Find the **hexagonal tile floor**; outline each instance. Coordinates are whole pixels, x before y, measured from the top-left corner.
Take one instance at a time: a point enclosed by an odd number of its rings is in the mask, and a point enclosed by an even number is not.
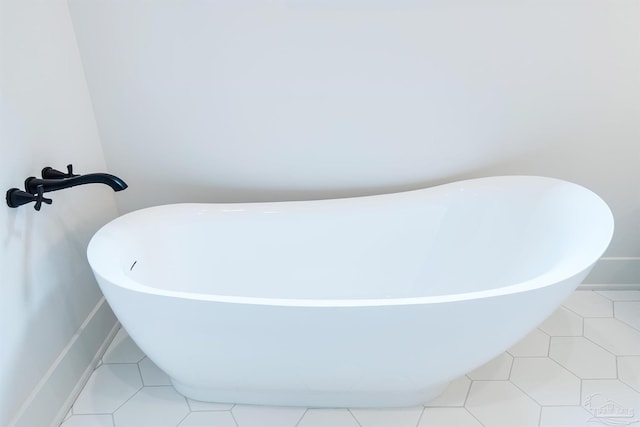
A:
[[[329,409],[269,407],[192,401],[176,393],[166,375],[133,343],[124,330],[119,332],[68,413],[61,427],[198,427],[422,427],[473,426],[496,427],[505,426],[566,427],[579,426],[640,425],[640,291],[581,291],[574,293],[561,308],[518,344],[485,365],[452,382],[440,397],[419,407],[392,409]]]

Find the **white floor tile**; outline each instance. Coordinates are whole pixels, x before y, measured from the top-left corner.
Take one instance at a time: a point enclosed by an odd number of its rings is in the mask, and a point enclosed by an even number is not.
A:
[[[539,326],[542,331],[551,336],[581,336],[583,333],[583,319],[575,313],[563,307],[561,307],[557,310]]]
[[[360,427],[352,414],[346,409],[309,409],[304,415],[296,427]]]
[[[473,380],[508,380],[511,369],[513,358],[510,354],[503,352],[503,353],[480,367],[467,374],[468,377]]]
[[[115,427],[176,427],[189,413],[189,408],[184,397],[180,395],[171,387],[161,386],[163,387],[145,387],[113,413]]]
[[[613,301],[640,301],[640,291],[595,291],[599,294]]]
[[[236,420],[239,427],[295,427],[305,412],[306,408],[288,407],[273,407],[245,405],[237,405],[233,407],[232,412]]]
[[[636,391],[640,392],[640,356],[620,356],[617,358],[618,372],[618,378],[623,382],[634,389]]]
[[[235,404],[227,403],[222,403],[206,402],[198,401],[187,398],[187,402],[192,412],[193,411],[222,411],[231,410]]]
[[[60,427],[114,427],[112,417],[109,413],[108,415],[73,415],[63,422]]]
[[[95,370],[73,405],[73,410],[74,414],[99,414],[112,413],[136,393],[142,387],[142,383],[137,364],[103,364]]]
[[[592,291],[575,291],[562,305],[573,311],[583,317],[613,317],[613,306],[612,301]]]
[[[640,332],[628,325],[612,318],[593,318],[589,319],[584,319],[584,336],[616,355],[640,355]]]
[[[463,376],[451,382],[440,396],[424,405],[426,407],[460,407],[464,405],[472,381],[466,376]]]
[[[464,408],[426,408],[417,427],[483,427],[479,421]]]
[[[467,410],[485,426],[496,427],[537,427],[539,422],[540,406],[509,381],[473,381],[466,406]]]
[[[617,379],[616,360],[615,356],[587,339],[583,337],[553,337],[551,341],[549,357],[554,360],[580,378],[585,379]]]
[[[172,384],[168,376],[159,368],[147,356],[138,363],[143,383],[146,386],[168,386]]]
[[[350,411],[362,427],[415,427],[423,411],[423,407],[415,407],[411,408],[385,409],[351,409]]]
[[[592,414],[591,414],[581,406],[559,406],[557,407],[543,407],[541,414],[540,427],[554,427],[589,426],[588,420],[592,418]],[[597,427],[597,424],[592,426]]]
[[[635,328],[635,329],[640,330],[640,301],[622,301],[614,303],[615,311],[615,317],[619,320]]]
[[[617,380],[583,380],[582,393],[582,406],[596,418],[606,425],[621,425],[619,424],[610,424],[610,421],[615,421],[619,423],[622,418],[628,423],[622,425],[639,425],[635,423],[640,423],[640,394],[622,382]],[[622,417],[625,413],[627,417]]]
[[[230,412],[226,411],[220,412],[191,412],[177,427],[236,427],[236,424]]]
[[[517,344],[511,347],[508,351],[510,354],[516,357],[539,357],[548,355],[550,338],[547,334],[536,328]]]
[[[146,356],[131,339],[125,330],[121,328],[116,335],[102,358],[102,363],[136,363],[142,360]]]
[[[553,361],[548,358],[517,358],[515,359],[511,376],[511,381],[530,396],[541,405],[578,405],[580,402],[580,379]]]

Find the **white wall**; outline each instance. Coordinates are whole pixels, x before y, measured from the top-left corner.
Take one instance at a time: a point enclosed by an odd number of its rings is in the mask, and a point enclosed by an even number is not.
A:
[[[608,257],[626,257],[637,268],[640,257],[640,3],[636,0],[389,0],[385,1],[343,0],[152,1],[68,0],[108,163],[126,172],[132,188],[118,200],[123,211],[156,204],[185,201],[237,201],[323,197],[364,194],[428,185],[468,177],[502,174],[540,174],[567,179],[589,187],[601,195],[614,210],[617,227]]]
[[[85,250],[89,238],[98,228],[116,215],[114,195],[108,187],[86,186],[48,194],[53,200],[52,206],[44,205],[40,212],[34,211],[32,204],[14,210],[4,205],[4,192],[11,187],[22,187],[26,176],[39,175],[43,166],[63,167],[72,162],[78,172],[98,172],[106,169],[98,133],[66,2],[62,0],[0,0],[0,190],[3,198],[0,216],[0,426],[7,426],[22,405],[34,397],[34,391],[51,372],[63,352],[99,303],[102,297],[86,261]],[[39,421],[29,425],[46,426],[42,421],[51,422],[51,411],[57,412],[70,390],[54,386],[45,402],[36,409],[45,413],[33,414]],[[92,354],[81,354],[69,371],[56,379],[72,387],[80,378],[72,376],[75,369],[91,362]],[[115,324],[115,318],[103,309],[97,330],[109,330]]]

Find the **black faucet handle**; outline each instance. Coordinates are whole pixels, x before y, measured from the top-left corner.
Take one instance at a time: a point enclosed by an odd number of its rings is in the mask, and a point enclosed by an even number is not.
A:
[[[80,175],[73,174],[73,168],[72,164],[67,164],[67,173],[65,173],[50,167],[46,167],[42,169],[42,179],[61,179],[75,177]]]
[[[8,206],[12,208],[16,208],[25,204],[35,201],[37,196],[21,190],[17,188],[10,188],[6,193],[6,201]]]
[[[6,201],[8,206],[14,208],[33,202],[36,202],[34,207],[38,212],[41,208],[42,203],[48,204],[52,204],[52,200],[44,197],[44,189],[42,185],[37,186],[36,194],[32,194],[28,192],[13,188],[7,191],[6,196]]]
[[[38,185],[37,188],[37,193],[34,197],[35,203],[36,201],[34,208],[38,212],[41,208],[42,203],[51,204],[52,204],[52,199],[46,198],[44,196],[44,189],[42,185]]]

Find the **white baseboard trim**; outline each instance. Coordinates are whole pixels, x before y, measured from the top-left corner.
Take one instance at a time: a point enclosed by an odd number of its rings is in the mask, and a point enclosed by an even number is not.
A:
[[[580,290],[603,291],[640,291],[640,284],[587,284],[583,283],[576,289]]]
[[[591,272],[580,287],[582,289],[613,290],[640,290],[640,257],[602,257],[595,265]]]
[[[31,393],[9,425],[9,427],[24,427],[43,426],[58,427],[85,384],[119,328],[117,320],[103,297],[96,305],[85,321]]]

